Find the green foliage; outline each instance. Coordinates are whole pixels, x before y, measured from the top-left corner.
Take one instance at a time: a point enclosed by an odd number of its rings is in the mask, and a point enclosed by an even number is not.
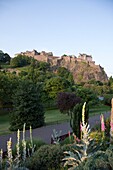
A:
[[[13,58],[12,59],[10,63],[12,67],[22,67],[27,65],[31,65],[30,64],[32,60],[32,58],[25,55],[19,55]]]
[[[39,93],[40,93],[36,85],[31,82],[26,80],[27,81],[21,81],[13,96],[13,111],[11,115],[10,130],[15,130],[22,129],[24,123],[26,123],[26,128],[28,129],[30,126],[31,124],[32,128],[34,128],[38,127],[43,126],[44,122],[44,110],[41,102],[39,97]]]
[[[0,50],[0,63],[10,63],[11,57],[6,53],[4,53],[4,52]]]
[[[111,99],[113,98],[113,94],[105,94],[104,97],[103,103],[106,105],[111,106]]]
[[[97,152],[91,157],[87,160],[83,168],[83,170],[96,170],[94,169],[99,170],[110,170],[111,169],[112,170],[112,168],[109,163],[108,157],[105,153],[104,151],[99,151]]]
[[[65,161],[64,166],[65,167],[71,168],[69,169],[72,170],[77,168],[75,167],[79,167],[78,166],[89,158],[92,157],[93,154],[100,148],[101,144],[100,145],[96,145],[95,141],[89,137],[90,129],[89,130],[89,125],[85,124],[83,120],[82,119],[81,129],[82,133],[82,137],[80,141],[78,141],[75,135],[74,135],[76,139],[75,143],[72,145],[72,149],[70,151],[66,151],[64,152],[66,155],[64,159],[62,160]],[[83,117],[83,114],[82,115]],[[80,143],[77,143],[78,142]]]
[[[28,169],[38,170],[36,169],[47,170],[52,169],[54,170],[55,167],[55,170],[59,170],[61,166],[59,165],[61,165],[61,161],[63,157],[63,149],[65,149],[68,147],[63,147],[63,148],[59,145],[46,145],[41,147],[40,147],[38,151],[36,151],[32,157],[28,160],[27,159],[26,167],[30,168]]]
[[[57,72],[58,76],[62,77],[67,80],[72,84],[74,84],[74,81],[72,73],[67,69],[64,67],[59,67]]]
[[[70,88],[70,84],[69,81],[66,80],[60,77],[53,77],[49,79],[45,82],[44,89],[44,91],[47,92],[48,95],[50,99],[56,99],[57,95],[59,92],[67,91],[71,90],[68,88]]]
[[[108,147],[105,153],[108,157],[108,160],[111,167],[113,168],[113,145],[111,145],[110,147],[109,145],[109,149]]]
[[[16,75],[0,72],[0,103],[1,107],[4,107],[4,105],[9,104],[13,103],[12,102],[12,95],[17,86],[18,82],[18,77],[16,77]]]
[[[74,134],[76,134],[76,135],[79,139],[81,135],[80,128],[80,123],[82,119],[82,104],[77,104],[74,108],[71,114],[71,117],[70,124],[73,130]]]
[[[93,90],[82,87],[78,87],[76,92],[77,96],[81,97],[83,100],[83,102],[89,103],[91,105],[97,104],[99,100],[98,99],[97,95],[95,94]]]

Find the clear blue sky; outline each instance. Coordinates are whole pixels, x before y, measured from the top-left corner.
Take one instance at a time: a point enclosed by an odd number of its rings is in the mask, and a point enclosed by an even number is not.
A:
[[[78,56],[79,53],[91,54],[96,63],[101,65],[105,70],[109,76],[112,75],[113,77],[113,0],[0,0],[0,48],[3,52],[7,52],[13,58],[15,53],[18,53],[23,51],[35,49],[40,52],[44,50],[48,52],[48,51],[52,51],[54,55],[59,56],[66,54],[74,55]]]

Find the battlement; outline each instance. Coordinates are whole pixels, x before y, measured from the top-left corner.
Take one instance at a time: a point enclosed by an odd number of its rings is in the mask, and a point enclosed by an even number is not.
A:
[[[65,60],[63,61],[70,63],[75,62],[79,62],[83,61],[87,63],[91,66],[95,66],[95,61],[92,60],[92,56],[91,55],[83,54],[85,53],[81,54],[80,52],[78,57],[77,57],[74,55],[64,55],[60,57],[58,56],[54,56],[52,52],[46,52],[44,51],[38,52],[35,50],[31,51],[28,51],[19,53],[14,56],[20,55],[24,55],[35,58],[36,60],[41,61],[48,62],[52,65],[56,65],[60,63],[61,60]]]

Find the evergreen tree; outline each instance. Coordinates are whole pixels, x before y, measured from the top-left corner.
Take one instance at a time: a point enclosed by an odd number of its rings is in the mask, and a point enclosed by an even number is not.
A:
[[[30,81],[26,80],[27,81],[21,81],[13,97],[13,109],[14,107],[12,114],[11,113],[10,130],[14,131],[12,130],[22,129],[24,123],[26,123],[26,127],[28,130],[30,125],[33,127],[31,128],[36,128],[42,126],[44,123],[44,110],[42,105],[41,102],[39,95],[39,91],[36,85],[34,84]]]

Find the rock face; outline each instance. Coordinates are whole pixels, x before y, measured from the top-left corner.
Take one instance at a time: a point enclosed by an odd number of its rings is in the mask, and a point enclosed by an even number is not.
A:
[[[56,56],[55,55],[54,57],[52,52],[48,52],[48,53],[44,51],[40,52],[38,52],[36,50],[30,51],[32,52],[28,51],[19,53],[22,55],[26,55],[30,57],[34,57],[36,60],[41,61],[47,62],[50,63],[51,67],[52,67],[53,71],[57,71],[58,66],[59,67],[63,67],[67,68],[70,72],[72,72],[75,82],[85,82],[94,79],[98,81],[105,82],[109,81],[108,80],[107,74],[105,73],[104,68],[103,69],[100,65],[96,65],[95,63],[96,62],[92,60],[92,56],[91,55],[83,54],[79,54],[79,56],[77,57],[72,55],[66,56],[68,55],[64,55],[60,57]]]

